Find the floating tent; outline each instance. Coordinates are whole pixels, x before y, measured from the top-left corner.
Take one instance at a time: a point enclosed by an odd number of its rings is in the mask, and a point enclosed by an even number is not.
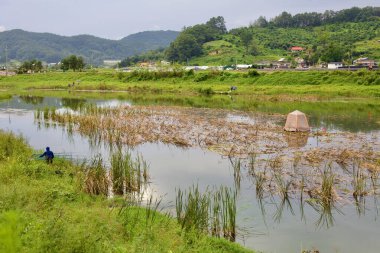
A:
[[[307,118],[305,114],[297,110],[288,114],[286,122],[284,129],[286,131],[295,132],[300,131],[304,132],[305,131],[310,131],[310,129]]]

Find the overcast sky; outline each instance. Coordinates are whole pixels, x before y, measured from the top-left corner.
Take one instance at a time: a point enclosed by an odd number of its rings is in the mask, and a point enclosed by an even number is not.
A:
[[[228,29],[247,25],[262,15],[270,18],[277,15],[283,11],[287,11],[293,14],[301,12],[310,12],[314,11],[321,12],[327,9],[338,10],[355,6],[361,7],[368,6],[380,6],[380,0],[138,0],[134,1],[126,0],[0,0],[0,31],[19,28],[24,30],[36,32],[48,32],[63,35],[69,35],[88,34],[110,39],[119,39],[133,33],[149,30],[179,30],[183,27],[205,22],[212,16],[224,16]]]

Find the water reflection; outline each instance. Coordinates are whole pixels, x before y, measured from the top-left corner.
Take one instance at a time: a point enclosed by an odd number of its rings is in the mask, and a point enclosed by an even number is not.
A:
[[[43,103],[44,99],[44,97],[37,96],[25,95],[24,96],[20,96],[20,99],[24,102],[28,104],[37,105],[39,105]]]
[[[77,110],[81,108],[82,106],[86,104],[87,100],[83,99],[75,98],[62,98],[61,101],[63,107],[69,108],[73,110]]]
[[[299,175],[300,182],[288,175],[272,173],[280,170],[283,165],[280,158],[268,157],[262,166],[257,154],[251,153],[247,160],[222,158],[218,155],[200,149],[190,148],[185,150],[161,143],[143,145],[135,150],[144,154],[144,158],[151,164],[151,176],[152,186],[149,192],[161,195],[167,194],[167,200],[174,200],[174,188],[179,185],[185,188],[195,182],[199,183],[200,187],[206,187],[210,185],[227,185],[238,190],[237,218],[238,226],[249,229],[256,232],[244,238],[246,246],[268,252],[299,252],[299,243],[304,242],[305,247],[311,248],[315,246],[323,252],[329,252],[333,250],[331,244],[338,245],[340,252],[355,252],[359,249],[350,243],[357,240],[369,246],[365,249],[376,251],[380,246],[377,240],[372,239],[379,236],[378,225],[378,172],[374,167],[367,181],[365,191],[369,192],[368,188],[372,189],[367,197],[360,189],[362,175],[358,174],[358,167],[352,167],[342,164],[349,176],[358,175],[352,182],[347,182],[347,188],[358,189],[356,198],[352,197],[353,205],[343,204],[335,199],[324,198],[309,189],[307,180],[302,177],[304,171],[302,162],[293,159],[292,164],[293,174]],[[89,138],[82,136],[76,132],[72,124],[65,127],[60,126],[51,122],[37,121],[33,124],[34,117],[32,112],[25,109],[32,104],[20,99],[18,105],[13,107],[6,104],[7,114],[0,114],[0,127],[18,132],[22,132],[37,149],[45,146],[47,140],[60,148],[59,153],[73,157],[90,157],[96,153],[100,153],[106,157],[112,152],[112,148],[116,150],[122,148],[102,139],[100,135],[95,133]],[[42,109],[48,104],[58,108],[64,103],[60,99],[46,98],[40,104]],[[287,143],[293,147],[303,146],[304,142],[290,138]],[[74,101],[72,107],[80,107],[84,101]],[[17,116],[15,108],[23,113]],[[298,184],[298,190],[294,190],[293,184]],[[258,236],[259,232],[266,235]],[[357,233],[363,230],[367,233]],[[268,162],[272,159],[276,162]],[[12,112],[7,109],[13,108]]]
[[[288,146],[289,147],[294,148],[298,148],[305,147],[307,144],[309,137],[309,132],[285,132],[284,134],[286,142],[287,142]]]

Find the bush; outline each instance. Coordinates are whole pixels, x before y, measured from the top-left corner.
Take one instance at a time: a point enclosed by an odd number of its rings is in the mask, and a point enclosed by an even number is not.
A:
[[[215,94],[215,91],[210,87],[206,88],[201,88],[197,91],[201,94],[206,95],[211,95]]]
[[[256,77],[261,75],[255,70],[249,70],[247,74],[247,77]]]

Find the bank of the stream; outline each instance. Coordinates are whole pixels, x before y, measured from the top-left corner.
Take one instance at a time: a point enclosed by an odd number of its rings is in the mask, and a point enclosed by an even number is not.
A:
[[[353,71],[286,71],[258,72],[254,70],[242,72],[214,71],[203,71],[199,72],[178,70],[174,71],[160,71],[156,72],[142,71],[136,71],[127,73],[110,70],[90,70],[86,72],[54,72],[26,75],[18,75],[10,77],[0,77],[0,89],[5,89],[9,92],[19,92],[23,90],[44,89],[61,89],[74,91],[79,90],[86,91],[90,90],[107,91],[152,92],[156,93],[169,92],[177,94],[212,94],[225,93],[239,95],[308,95],[318,98],[323,97],[380,97],[380,78],[379,71],[369,71],[365,70]],[[229,93],[231,86],[237,86],[237,90]]]
[[[130,199],[118,197],[110,199],[103,196],[86,194],[83,189],[83,168],[61,159],[56,159],[52,165],[47,165],[44,161],[33,158],[33,151],[22,138],[0,130],[0,252],[249,252],[238,245],[222,239],[213,238],[194,232],[183,233],[174,219],[156,211],[150,205],[151,209],[130,205]]]

